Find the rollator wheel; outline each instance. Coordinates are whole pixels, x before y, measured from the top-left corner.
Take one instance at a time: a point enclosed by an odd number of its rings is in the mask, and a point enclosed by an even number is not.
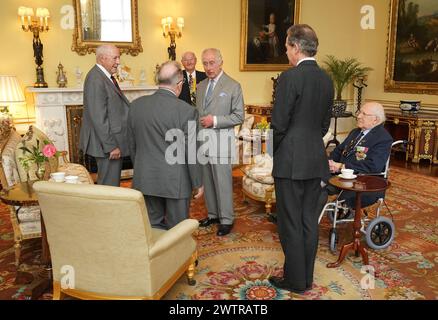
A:
[[[366,241],[369,247],[376,250],[383,249],[387,248],[392,242],[394,238],[395,234],[395,227],[391,219],[384,217],[377,217],[371,221],[366,229]]]
[[[338,236],[336,230],[332,228],[331,230],[330,228],[329,239],[329,246],[332,253],[336,253],[336,249],[338,238]]]

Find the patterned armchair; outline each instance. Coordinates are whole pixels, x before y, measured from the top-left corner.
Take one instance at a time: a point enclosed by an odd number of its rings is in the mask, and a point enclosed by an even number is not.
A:
[[[30,168],[29,173],[22,167],[18,159],[23,156],[23,152],[19,147],[26,146],[30,148],[35,145],[37,140],[42,141],[46,140],[50,141],[46,135],[34,126],[30,126],[28,131],[22,138],[16,131],[11,124],[11,120],[7,115],[1,114],[0,119],[0,181],[3,188],[7,188],[21,182],[25,182],[28,178],[31,180],[36,180],[35,172],[36,168]],[[41,232],[40,209],[38,206],[26,207],[20,207],[9,206],[12,226],[14,234],[15,262],[17,266],[20,264],[21,248],[21,241],[41,237]],[[54,158],[50,161],[46,171],[46,176],[55,171],[64,171],[68,175],[79,175],[81,183],[94,183],[86,168],[78,164],[73,164],[69,163],[64,152],[64,158],[59,160]]]
[[[267,154],[263,154],[253,157],[253,163],[242,168],[244,175],[242,179],[242,189],[244,197],[244,202],[248,198],[265,203],[265,210],[268,215],[270,215],[272,206],[275,202],[275,195],[274,180],[271,174],[273,165],[272,158]],[[330,129],[323,138],[324,146],[333,137]]]

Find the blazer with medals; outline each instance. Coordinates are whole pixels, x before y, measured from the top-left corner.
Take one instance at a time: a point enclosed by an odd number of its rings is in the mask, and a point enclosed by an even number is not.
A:
[[[317,65],[316,61],[305,60],[297,66],[282,73],[278,80],[275,102],[272,115],[272,126],[274,134],[273,153],[273,177],[297,180],[303,180],[326,177],[329,172],[327,156],[322,138],[328,130],[330,123],[334,92],[332,81],[328,75]]]
[[[240,84],[224,72],[215,85],[209,104],[205,105],[205,98],[206,92],[209,82],[208,78],[200,82],[197,88],[197,107],[200,118],[209,114],[217,117],[217,124],[216,128],[201,128],[199,141],[201,141],[201,149],[204,153],[204,155],[215,158],[233,158],[236,156],[235,147],[235,138],[234,127],[241,124],[244,119],[244,104],[242,90]],[[231,140],[224,139],[227,145],[221,145],[220,130],[228,130],[227,135]]]
[[[121,151],[122,156],[129,156],[127,122],[130,103],[123,93],[118,90],[114,84],[103,72],[96,64],[87,74],[84,84],[84,107],[82,123],[80,134],[80,149],[86,154],[96,157],[105,157],[113,150],[118,147]]]
[[[190,95],[189,81],[186,70],[185,72],[184,70],[183,75],[183,76],[185,80],[183,84],[181,93],[180,94],[179,99],[186,101],[188,104],[192,104],[191,96]],[[207,77],[206,76],[205,72],[197,71],[196,69],[196,84],[198,84],[203,80]]]
[[[350,146],[360,133],[361,129],[357,128],[352,130],[344,141],[334,149],[330,155],[331,159],[337,162],[345,164],[346,168],[352,169],[356,172],[361,173],[379,173],[383,171],[387,160],[390,154],[393,139],[384,127],[383,123],[371,129],[358,143],[357,146]]]

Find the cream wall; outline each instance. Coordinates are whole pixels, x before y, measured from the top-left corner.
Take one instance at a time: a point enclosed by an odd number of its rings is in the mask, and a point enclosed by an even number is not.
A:
[[[137,80],[141,68],[146,69],[148,81],[152,84],[155,65],[167,59],[168,39],[164,39],[161,34],[160,18],[167,15],[184,16],[186,25],[182,39],[177,39],[177,57],[185,50],[193,50],[199,55],[204,47],[220,47],[224,57],[224,70],[243,84],[245,103],[265,103],[271,101],[272,85],[271,77],[278,72],[239,72],[240,42],[240,0],[139,0],[139,27],[144,51],[136,57],[122,55],[122,62],[132,68],[133,74]],[[392,104],[401,99],[421,99],[424,105],[438,105],[438,96],[387,93],[383,91],[384,74],[386,55],[387,27],[389,11],[389,0],[303,0],[301,21],[314,27],[320,39],[320,50],[317,58],[320,62],[327,53],[340,57],[355,57],[374,69],[369,75],[368,86],[363,93],[365,99],[376,99]],[[56,72],[59,61],[64,65],[69,82],[67,86],[75,86],[74,70],[78,65],[86,73],[94,63],[94,55],[81,56],[71,51],[72,35],[73,30],[62,30],[59,23],[63,15],[60,12],[61,7],[72,2],[67,0],[2,0],[0,14],[1,25],[0,36],[2,47],[0,54],[0,74],[16,74],[23,86],[32,85],[35,79],[35,66],[32,47],[32,34],[21,31],[17,10],[18,6],[47,7],[51,13],[51,31],[40,36],[44,45],[44,67],[46,80],[51,87],[56,86]],[[361,15],[360,10],[363,5],[374,5],[376,16],[376,30],[362,30],[360,26]],[[354,99],[353,87],[344,94],[345,98]],[[198,68],[202,68],[199,61]]]

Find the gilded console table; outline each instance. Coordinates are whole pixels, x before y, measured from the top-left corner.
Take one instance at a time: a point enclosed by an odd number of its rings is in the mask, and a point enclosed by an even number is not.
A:
[[[386,111],[387,120],[384,127],[390,132],[394,140],[404,139],[408,141],[408,144],[406,152],[406,161],[410,160],[414,163],[419,163],[421,159],[429,160],[431,164],[438,164],[437,151],[438,153],[438,114],[421,112],[415,114],[392,110],[390,111]]]

